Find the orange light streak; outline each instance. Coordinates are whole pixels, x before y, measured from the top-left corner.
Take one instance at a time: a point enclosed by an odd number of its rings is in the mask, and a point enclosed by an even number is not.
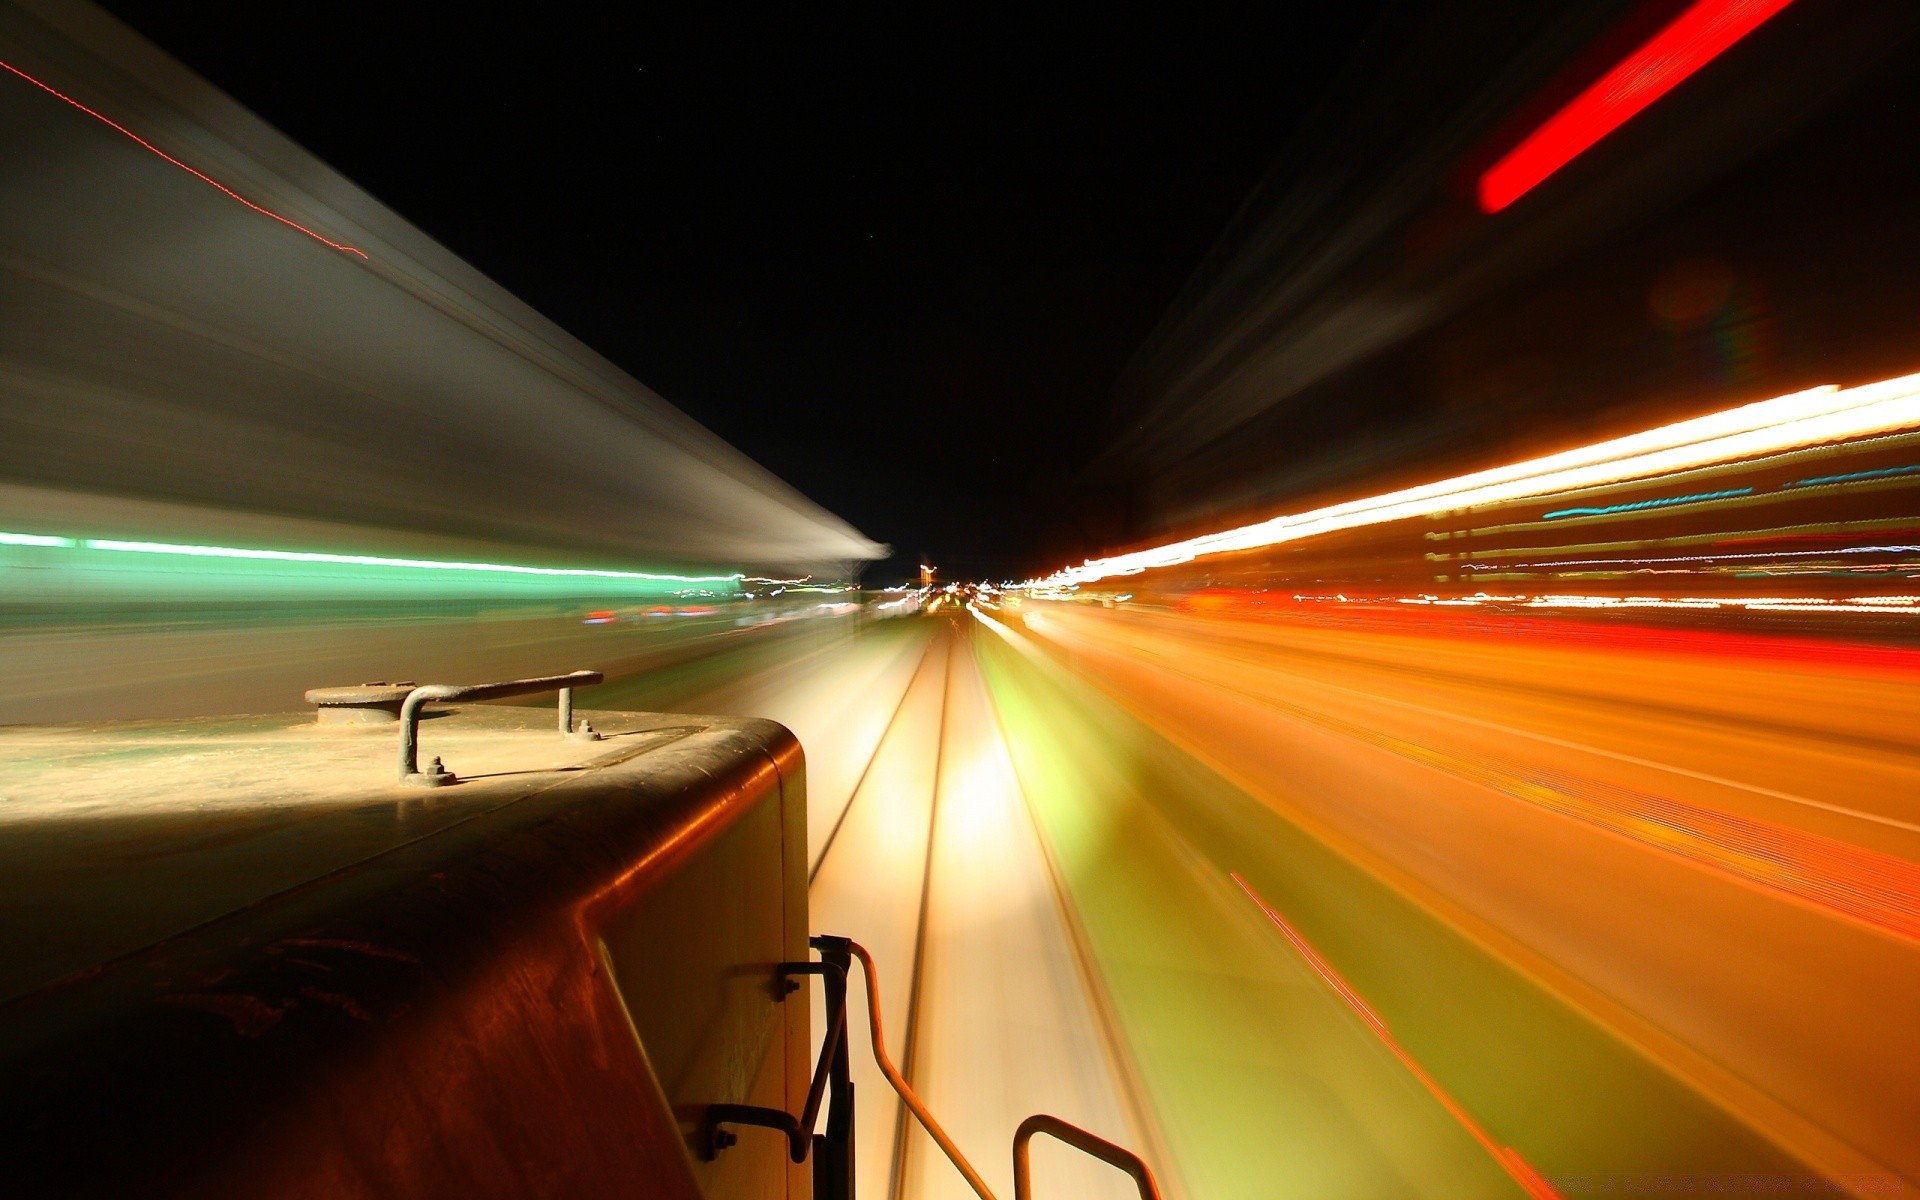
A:
[[[1496,759],[1470,760],[1279,699],[1271,694],[1234,688],[1265,705],[1490,789],[1512,799],[1585,824],[1815,910],[1911,941],[1920,941],[1920,866],[1897,856],[1772,821],[1746,817],[1657,794]],[[1906,823],[1827,805],[1815,806],[1907,829]],[[1308,959],[1323,975],[1332,970],[1315,954]],[[1064,641],[1067,634],[1049,621],[1048,635]],[[1356,1004],[1357,996],[1341,981],[1335,987]],[[1361,1015],[1371,1023],[1379,1019],[1366,1010]],[[1084,634],[1075,644],[1087,648]]]
[[[9,63],[0,59],[0,67],[117,131],[160,158],[192,175],[248,208],[292,228],[329,247],[367,259],[369,255],[356,247],[334,241],[284,216],[255,203],[213,178],[166,152],[119,123]]]
[[[1478,1123],[1394,1038],[1383,1019],[1379,1017],[1291,924],[1274,909],[1235,871],[1229,876],[1307,962],[1362,1019],[1389,1050],[1524,1192],[1538,1200],[1560,1200],[1559,1194],[1518,1152],[1495,1141]]]

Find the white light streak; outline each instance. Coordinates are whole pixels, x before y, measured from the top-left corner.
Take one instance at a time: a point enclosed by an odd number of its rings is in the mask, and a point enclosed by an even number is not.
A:
[[[1920,426],[1920,375],[1911,375],[1848,389],[1830,385],[1759,402],[1565,452],[1354,501],[1340,503],[1138,551],[1089,561],[1027,584],[1030,588],[1068,586],[1185,563],[1196,557],[1271,546],[1329,533],[1466,508],[1638,480]]]

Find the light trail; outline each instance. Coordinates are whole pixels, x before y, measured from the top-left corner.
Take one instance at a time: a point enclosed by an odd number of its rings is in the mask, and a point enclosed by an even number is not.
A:
[[[1502,211],[1784,9],[1792,0],[1698,0],[1663,29],[1545,121],[1480,176],[1477,189],[1479,205],[1488,214]]]
[[[1559,1193],[1514,1150],[1499,1143],[1397,1042],[1385,1022],[1291,924],[1265,901],[1237,871],[1229,873],[1232,880],[1262,912],[1317,974],[1357,1013],[1372,1032],[1475,1141],[1479,1143],[1518,1186],[1536,1200],[1560,1200]]]
[[[1253,624],[1208,620],[1205,611],[1110,610],[1081,603],[1014,610],[1081,690],[1105,695],[1184,751],[1476,937],[1774,1140],[1780,1149],[1853,1194],[1909,1194],[1911,1077],[1901,1072],[1920,943],[1920,880],[1914,861],[1916,751],[1909,720],[1916,679],[1912,649],[1615,624],[1396,618],[1396,607]],[[1640,1180],[1618,1140],[1569,1157],[1535,1134],[1515,1093],[1486,1085],[1486,1055],[1515,1047],[1520,1023],[1489,1022],[1486,1050],[1467,1054],[1454,1027],[1428,1017],[1439,991],[1421,965],[1381,941],[1381,922],[1294,875],[1297,849],[1281,854],[1244,824],[1221,832],[1211,859],[1222,875],[1233,869],[1298,917],[1364,997],[1443,1084],[1564,1187],[1585,1192],[1599,1179]],[[1571,1097],[1596,1077],[1569,1070],[1541,1121],[1563,1132],[1594,1096]],[[1696,1149],[1651,1170],[1713,1173]],[[1790,1163],[1771,1168],[1813,1194],[1824,1191]],[[1180,802],[1164,785],[1149,793],[1156,809]]]
[[[1820,910],[1910,941],[1920,941],[1920,866],[1898,856],[1782,824],[1585,775],[1531,765],[1516,756],[1461,755],[1438,748],[1424,735],[1419,743],[1369,724],[1362,725],[1257,687],[1200,672],[1189,655],[1189,665],[1162,671],[1208,682],[1295,717],[1485,787],[1513,800],[1550,811]],[[1099,646],[1112,653],[1121,643],[1089,641],[1090,629],[1061,630],[1049,623],[1048,635],[1085,651]]]
[[[1660,761],[1613,750],[1592,742],[1581,742],[1408,700],[1320,680],[1314,685],[1329,691],[1338,692],[1372,705],[1390,705],[1421,714],[1425,718],[1456,722],[1506,736],[1536,742],[1585,755],[1591,755],[1744,792],[1869,823],[1920,834],[1920,823],[1910,822],[1856,808],[1826,802],[1772,788],[1754,782],[1690,769],[1667,761]],[[1257,700],[1262,698],[1244,689],[1235,689]]]
[[[1755,491],[1751,486],[1717,491],[1659,498],[1598,507],[1580,506],[1550,511],[1542,515],[1542,520],[1552,520],[1575,516],[1594,516],[1695,504],[1750,495]]]
[[[1520,570],[1594,566],[1652,566],[1681,563],[1709,563],[1740,560],[1775,560],[1787,558],[1824,558],[1837,555],[1860,554],[1920,554],[1920,545],[1901,544],[1799,549],[1786,549],[1770,552],[1738,552],[1704,555],[1680,555],[1661,557],[1602,559],[1578,559],[1500,564],[1464,563],[1463,570]]]
[[[0,532],[0,545],[10,545],[47,548],[72,548],[78,543],[73,539],[59,536],[31,534],[12,532]]]
[[[1829,385],[1766,400],[1580,448],[1371,497],[1339,503],[1124,554],[1087,561],[1025,585],[1028,589],[1072,586],[1187,562],[1202,556],[1263,548],[1339,531],[1595,487],[1644,481],[1691,470],[1753,461],[1778,454],[1920,427],[1920,375],[1909,375],[1847,389]]]
[[[243,196],[224,184],[166,152],[126,127],[15,66],[0,59],[0,67],[26,82],[119,132],[156,156],[190,174],[246,207],[293,229],[329,247],[367,260],[370,256],[359,248],[332,240]]]
[[[1860,481],[1884,479],[1920,473],[1920,465],[1907,465],[1897,467],[1851,472],[1836,475],[1822,476],[1793,481],[1783,485],[1783,489],[1814,487]]]
[[[394,558],[380,556],[270,550],[91,538],[81,541],[84,548],[108,551],[206,557],[371,566],[431,570],[479,571],[557,577],[581,577],[689,583],[736,583],[744,577],[739,574],[700,576],[579,568],[552,568],[490,563]]]
[[[568,577],[692,584],[739,584],[745,577],[739,573],[701,576],[603,569],[539,567],[510,564],[217,546],[99,538],[78,538],[0,531],[0,544],[52,549],[72,549],[188,557],[376,567],[415,570],[477,572],[563,578]]]

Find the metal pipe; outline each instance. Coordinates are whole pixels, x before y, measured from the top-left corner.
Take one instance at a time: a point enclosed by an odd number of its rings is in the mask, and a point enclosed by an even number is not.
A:
[[[399,772],[402,783],[428,780],[418,771],[418,724],[420,711],[426,703],[460,700],[480,701],[551,691],[561,691],[563,729],[571,724],[571,688],[604,682],[604,674],[592,671],[577,671],[564,675],[471,685],[429,684],[414,688],[403,701],[400,714],[401,732],[399,759]]]
[[[996,1200],[990,1189],[901,1075],[887,1054],[882,1024],[876,971],[870,953],[859,943],[849,940],[848,948],[861,963],[867,987],[870,1036],[874,1056],[884,1075],[906,1105],[965,1179],[980,1200]]]
[[[1046,1133],[1090,1155],[1128,1172],[1135,1180],[1142,1200],[1162,1200],[1150,1167],[1134,1153],[1056,1117],[1039,1113],[1024,1120],[1017,1130],[1013,1146],[1016,1200],[1030,1200],[1029,1143],[1035,1133]],[[876,972],[871,955],[862,945],[849,939],[831,939],[842,942],[861,963],[866,981],[871,1042],[876,1062],[896,1092],[981,1200],[996,1200],[986,1183],[940,1126],[889,1058],[885,1049]],[[815,939],[816,944],[828,939]]]
[[[401,780],[405,781],[419,774],[417,757],[419,712],[428,701],[453,699],[461,689],[456,685],[425,685],[412,690],[403,702],[400,716],[401,734],[399,767]]]
[[[1135,1180],[1141,1200],[1160,1200],[1160,1193],[1150,1168],[1137,1154],[1058,1118],[1044,1114],[1036,1114],[1025,1119],[1018,1128],[1013,1143],[1013,1162],[1016,1200],[1031,1200],[1030,1141],[1035,1134],[1044,1133],[1129,1174]]]

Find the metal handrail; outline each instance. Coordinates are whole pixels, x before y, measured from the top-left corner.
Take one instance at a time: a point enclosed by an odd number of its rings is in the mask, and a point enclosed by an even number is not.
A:
[[[700,1153],[708,1159],[735,1143],[735,1135],[718,1127],[724,1123],[771,1128],[787,1136],[792,1162],[805,1162],[811,1149],[820,1148],[824,1154],[815,1157],[815,1195],[826,1200],[851,1200],[853,1086],[848,1075],[846,1000],[851,957],[860,960],[867,991],[870,1038],[876,1062],[895,1091],[981,1200],[998,1199],[909,1085],[886,1052],[876,970],[869,950],[848,938],[816,934],[809,943],[822,953],[823,962],[781,962],[776,970],[785,988],[793,975],[814,974],[825,977],[830,1020],[802,1113],[797,1117],[782,1109],[740,1104],[709,1104],[703,1119]],[[1020,1123],[1013,1142],[1015,1200],[1030,1200],[1030,1141],[1041,1132],[1130,1174],[1142,1200],[1162,1200],[1152,1170],[1137,1154],[1059,1118],[1037,1113]],[[813,1132],[830,1078],[834,1108],[824,1136]]]
[[[551,691],[560,692],[560,733],[572,733],[572,688],[602,683],[605,675],[594,671],[576,671],[565,675],[533,678],[487,684],[465,685],[431,684],[414,688],[405,698],[400,712],[401,734],[399,757],[399,773],[401,783],[431,785],[452,782],[454,777],[444,771],[423,773],[418,770],[418,726],[421,708],[428,703],[466,700],[481,701]]]
[[[1059,1118],[1039,1113],[1024,1120],[1017,1130],[1013,1147],[1016,1200],[1028,1200],[1030,1193],[1028,1144],[1035,1133],[1046,1133],[1073,1147],[1128,1172],[1136,1180],[1142,1200],[1161,1200],[1151,1168],[1135,1154]],[[861,964],[866,983],[871,1041],[875,1059],[887,1080],[981,1200],[997,1200],[985,1182],[937,1122],[886,1054],[877,977],[871,954],[862,946],[848,939],[844,943]]]
[[[1016,1200],[1028,1200],[1031,1194],[1029,1144],[1035,1134],[1044,1133],[1129,1174],[1135,1180],[1141,1200],[1161,1200],[1160,1193],[1150,1168],[1137,1154],[1056,1117],[1045,1114],[1036,1114],[1021,1122],[1014,1139],[1013,1156]]]
[[[871,1044],[874,1056],[884,1075],[906,1105],[982,1200],[997,1200],[982,1178],[934,1118],[897,1069],[886,1052],[876,971],[870,952],[857,942],[848,940],[847,947],[861,964],[866,983]]]

